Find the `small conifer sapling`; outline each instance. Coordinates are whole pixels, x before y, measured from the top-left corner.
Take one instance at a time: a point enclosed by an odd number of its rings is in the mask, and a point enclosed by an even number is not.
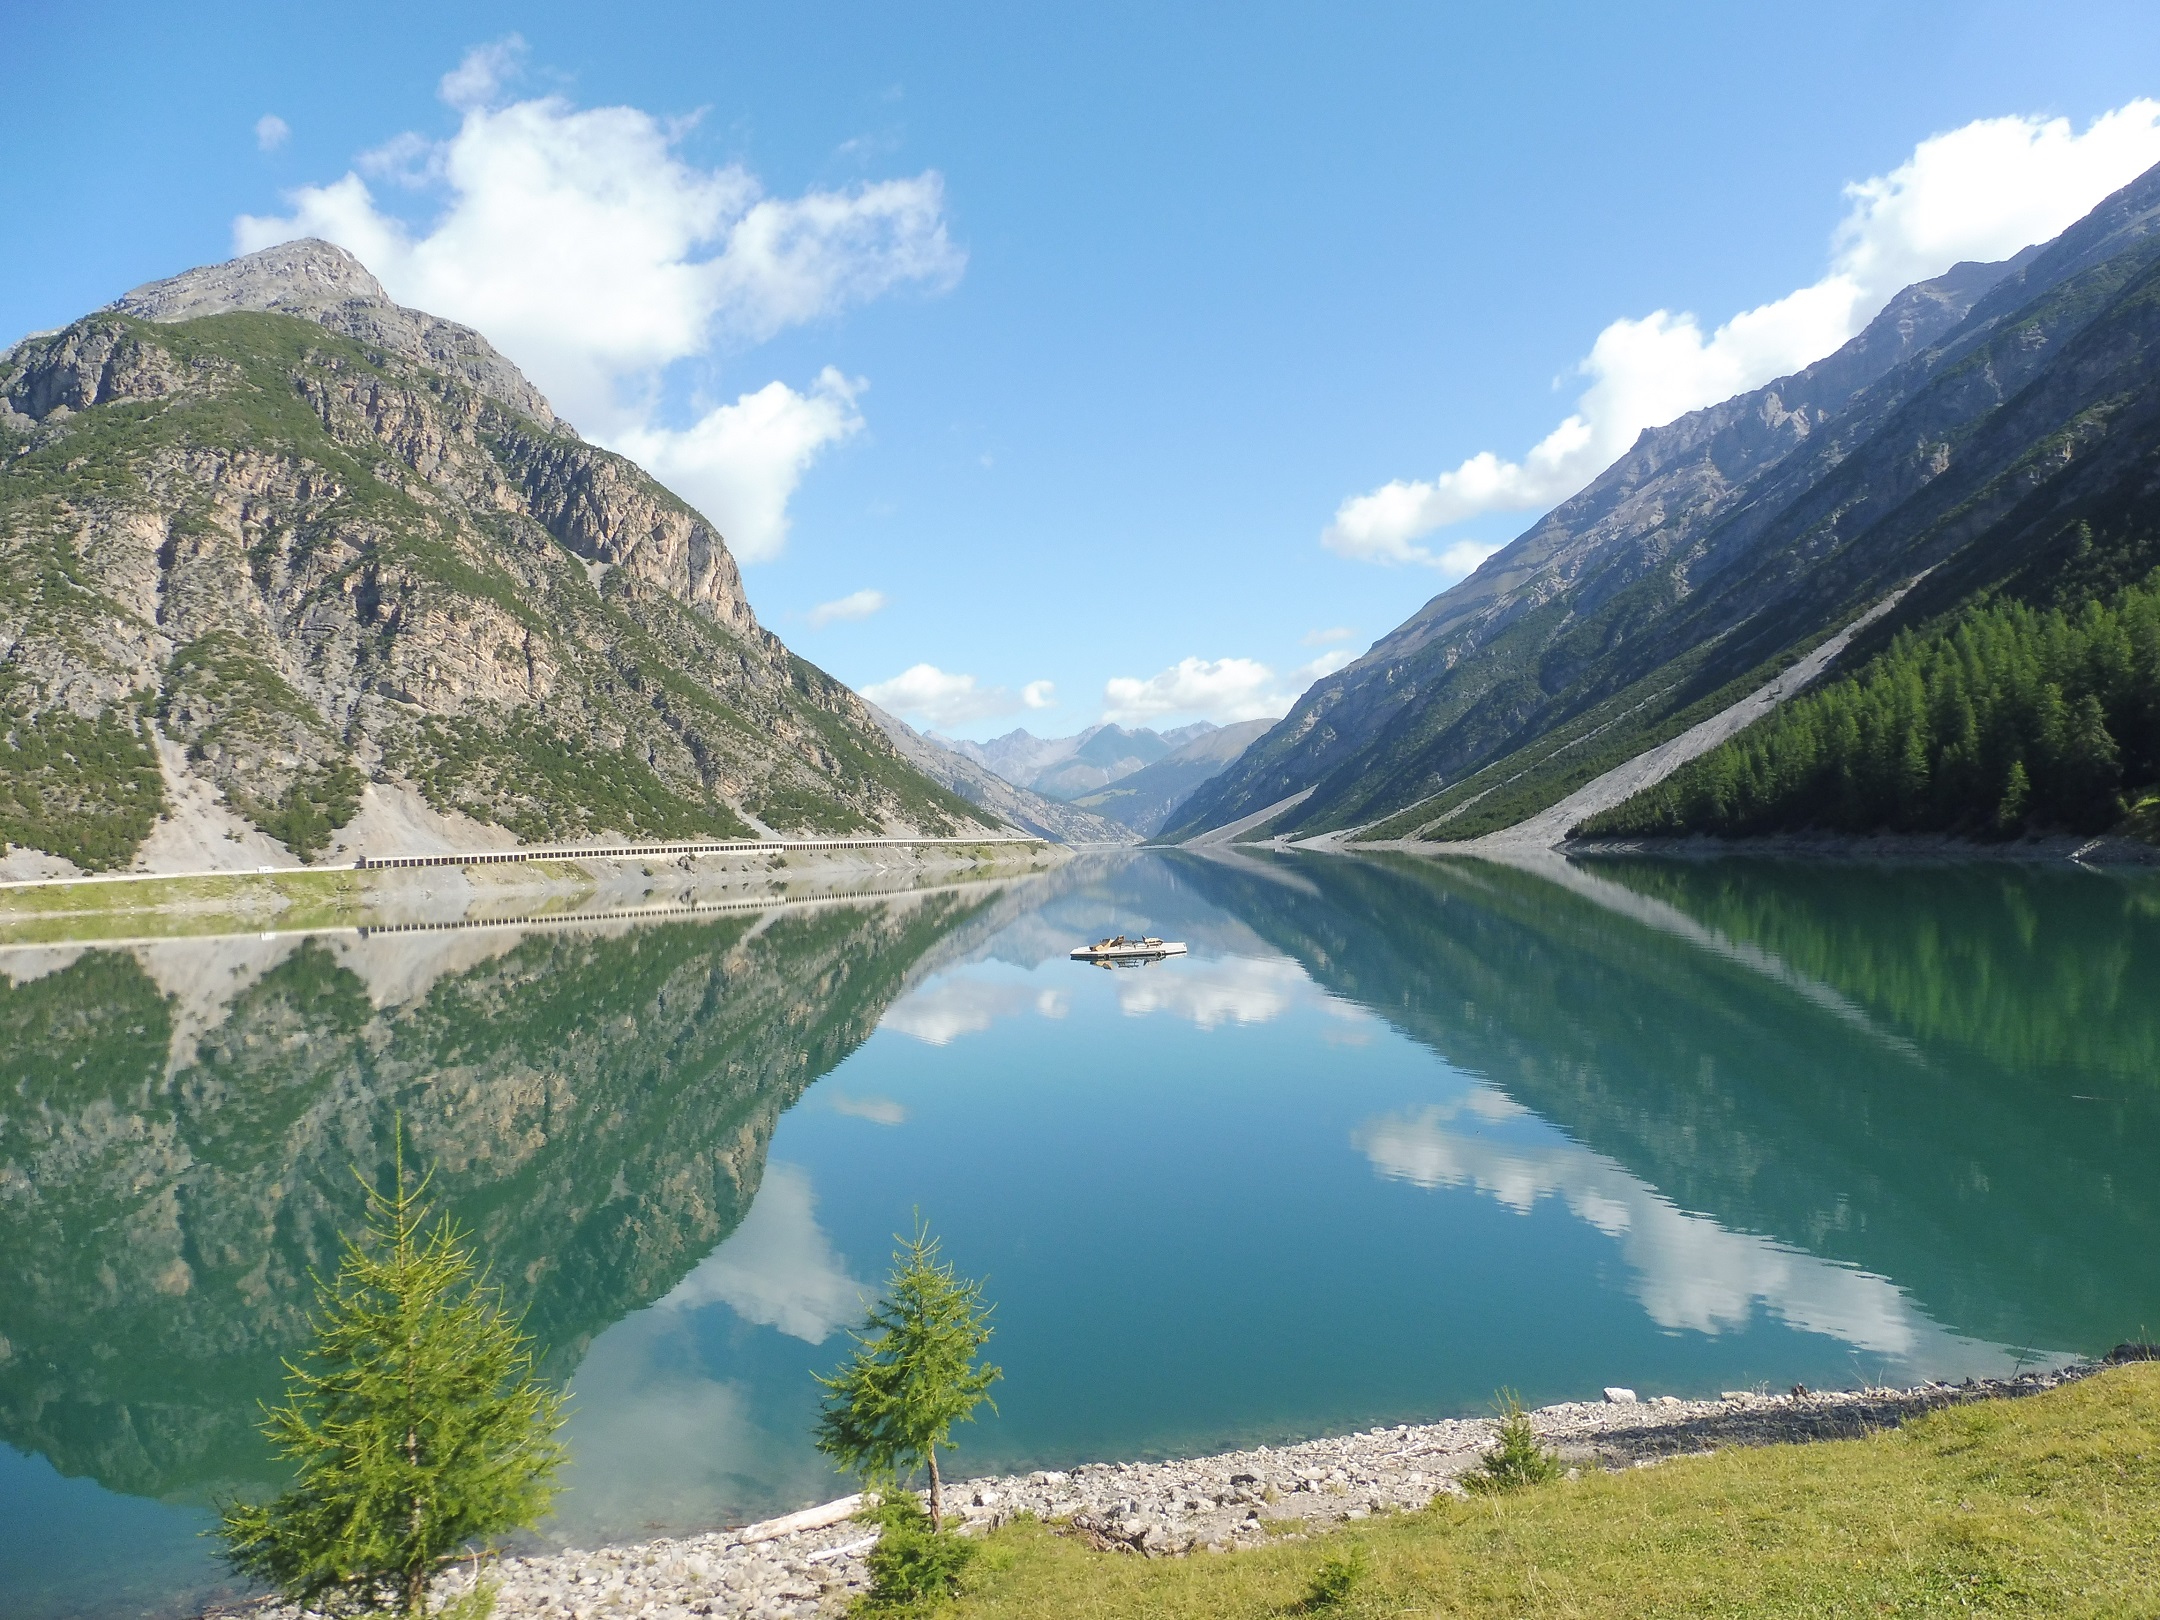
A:
[[[919,1220],[912,1238],[897,1237],[886,1295],[870,1311],[862,1331],[850,1332],[856,1347],[852,1359],[833,1376],[817,1378],[827,1391],[815,1441],[819,1449],[873,1486],[911,1477],[919,1467],[929,1472],[931,1531],[942,1529],[942,1488],[937,1451],[953,1447],[949,1432],[956,1422],[969,1421],[1002,1371],[975,1358],[993,1332],[979,1281],[956,1278],[953,1266],[939,1263],[940,1244]]]
[[[1464,1477],[1462,1484],[1472,1491],[1492,1493],[1511,1491],[1560,1479],[1564,1469],[1555,1453],[1540,1443],[1527,1413],[1514,1392],[1502,1390],[1496,1400],[1500,1423],[1495,1445],[1487,1452],[1480,1469]]]
[[[359,1241],[348,1236],[334,1281],[318,1279],[313,1348],[302,1363],[289,1363],[286,1400],[267,1414],[263,1429],[298,1476],[290,1488],[268,1504],[237,1504],[225,1510],[219,1532],[234,1570],[275,1587],[290,1602],[336,1615],[391,1611],[406,1617],[426,1615],[429,1586],[447,1564],[487,1538],[535,1524],[547,1509],[564,1452],[557,1440],[563,1396],[535,1377],[531,1345],[476,1269],[473,1253],[447,1216],[428,1227],[427,1178],[408,1181],[399,1129],[393,1191],[366,1186],[366,1229]]]

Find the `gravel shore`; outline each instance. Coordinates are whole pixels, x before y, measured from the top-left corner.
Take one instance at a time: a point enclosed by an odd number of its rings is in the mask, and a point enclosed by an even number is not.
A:
[[[1025,1513],[1055,1523],[1099,1548],[1143,1556],[1218,1555],[1381,1513],[1422,1508],[1438,1493],[1461,1493],[1460,1477],[1478,1467],[1498,1425],[1472,1417],[1168,1462],[1101,1464],[960,1482],[947,1488],[948,1508],[970,1533],[983,1533]],[[505,1559],[493,1568],[499,1620],[675,1620],[680,1617],[804,1620],[836,1614],[868,1584],[865,1557],[876,1538],[851,1517],[852,1498],[757,1525],[627,1546]],[[1598,1401],[1557,1404],[1531,1413],[1534,1429],[1573,1467],[1622,1469],[1726,1447],[1851,1438],[1951,1404],[2037,1394],[2096,1371],[2088,1364],[2006,1379],[1834,1392],[1729,1393],[1719,1400],[1641,1399],[1617,1388]],[[259,1620],[299,1620],[292,1612],[265,1605],[247,1611]],[[472,1578],[461,1572],[442,1583],[446,1596]]]

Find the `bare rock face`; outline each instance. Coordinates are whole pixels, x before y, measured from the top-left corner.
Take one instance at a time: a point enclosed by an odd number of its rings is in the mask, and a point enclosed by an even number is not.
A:
[[[371,780],[417,787],[438,811],[464,813],[527,837],[746,835],[754,825],[801,833],[965,833],[993,823],[901,757],[859,697],[794,655],[755,620],[727,544],[706,520],[626,459],[582,441],[478,333],[396,305],[350,254],[303,241],[157,283],[0,358],[0,839],[96,869],[129,864],[165,806],[155,755],[159,735],[186,746],[190,767],[254,825],[303,855],[326,845]]]
[[[356,257],[332,244],[313,238],[281,244],[219,265],[202,267],[136,289],[107,307],[119,313],[164,324],[235,311],[260,311],[298,316],[373,346],[419,357],[440,371],[467,381],[480,393],[553,430],[569,432],[537,389],[475,330],[397,305]]]

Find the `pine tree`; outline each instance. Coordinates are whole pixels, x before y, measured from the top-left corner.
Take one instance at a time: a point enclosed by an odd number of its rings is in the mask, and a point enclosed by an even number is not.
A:
[[[817,1448],[872,1485],[899,1481],[926,1467],[930,1483],[931,1530],[942,1528],[942,1487],[937,1451],[954,1446],[948,1435],[954,1422],[969,1421],[1002,1371],[974,1359],[993,1332],[979,1281],[957,1279],[952,1266],[938,1263],[940,1244],[919,1220],[912,1240],[897,1236],[886,1297],[870,1310],[863,1331],[850,1333],[857,1347],[851,1361],[832,1377],[817,1377],[827,1393],[817,1433]]]
[[[2096,833],[2115,823],[2160,783],[2160,571],[2074,611],[2000,600],[1973,604],[1927,634],[1905,630],[1863,667],[1795,700],[1675,773],[1661,786],[1583,824],[1591,834],[1700,831],[1732,836],[1808,828],[1857,833],[1889,828],[1989,836],[2057,828]]]
[[[475,1267],[474,1255],[447,1216],[428,1229],[427,1178],[409,1182],[399,1129],[392,1191],[366,1187],[366,1229],[360,1241],[347,1236],[335,1281],[318,1279],[313,1348],[303,1364],[288,1363],[287,1400],[268,1412],[263,1429],[298,1475],[295,1485],[268,1504],[236,1504],[224,1513],[220,1533],[234,1570],[275,1587],[289,1602],[338,1614],[392,1610],[408,1618],[426,1614],[429,1586],[446,1564],[494,1535],[535,1524],[547,1509],[564,1452],[556,1438],[563,1396],[534,1377],[531,1347]]]

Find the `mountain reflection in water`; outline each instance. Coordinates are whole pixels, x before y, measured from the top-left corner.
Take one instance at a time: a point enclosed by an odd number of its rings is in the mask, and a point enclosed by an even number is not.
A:
[[[215,1580],[195,1531],[215,1495],[269,1483],[256,1411],[303,1340],[309,1283],[355,1215],[348,1165],[380,1166],[396,1115],[573,1393],[571,1489],[552,1533],[581,1541],[697,1526],[801,1503],[836,1486],[808,1443],[815,1385],[885,1264],[888,1235],[919,1205],[998,1301],[1001,1414],[964,1434],[966,1471],[1272,1439],[1480,1409],[1502,1383],[1553,1400],[1617,1381],[1673,1392],[1994,1371],[2024,1356],[2096,1351],[2159,1319],[2160,883],[2060,869],[1624,862],[1547,867],[1230,852],[1107,857],[1019,883],[671,923],[0,951],[0,1430],[0,1509],[40,1528],[36,1563],[0,1548],[0,1612],[38,1616],[152,1611]],[[1106,975],[1064,957],[1109,926],[1188,940],[1190,958]],[[115,1534],[149,1550],[123,1573],[99,1549]]]
[[[2137,1327],[2125,1304],[2153,1300],[2160,1269],[2160,1193],[2148,1169],[2160,1136],[2160,886],[2147,877],[2003,864],[1911,866],[1755,861],[1611,861],[1524,869],[1477,861],[1297,860],[1295,887],[1271,881],[1273,861],[1193,862],[1194,880],[1335,993],[1370,1008],[1459,1068],[1479,1076],[1670,1205],[1890,1279],[1957,1332],[2011,1345],[2099,1348]]]

